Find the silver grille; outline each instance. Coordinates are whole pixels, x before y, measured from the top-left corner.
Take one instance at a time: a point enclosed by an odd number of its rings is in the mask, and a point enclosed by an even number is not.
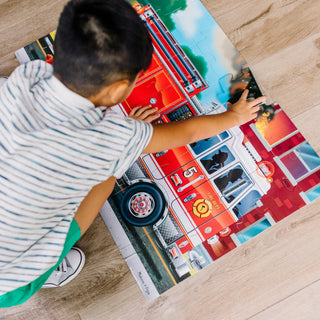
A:
[[[165,219],[164,219],[160,225],[154,226],[154,230],[158,236],[160,240],[166,247],[179,239],[184,235],[177,223],[173,217],[170,212],[169,212]]]

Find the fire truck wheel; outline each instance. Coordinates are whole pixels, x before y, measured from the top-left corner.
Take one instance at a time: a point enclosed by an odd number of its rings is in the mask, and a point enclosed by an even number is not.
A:
[[[124,219],[131,224],[135,226],[142,226],[151,225],[157,222],[162,216],[165,210],[166,206],[166,201],[164,196],[160,189],[154,183],[142,182],[138,182],[130,187],[124,194],[120,204],[121,208],[121,212]]]

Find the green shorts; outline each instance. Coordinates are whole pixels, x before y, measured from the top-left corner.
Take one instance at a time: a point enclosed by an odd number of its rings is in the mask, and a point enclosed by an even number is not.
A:
[[[49,277],[52,273],[59,265],[63,259],[67,254],[73,246],[81,237],[81,232],[79,227],[75,219],[72,220],[66,239],[65,243],[64,248],[57,264],[50,269],[38,278],[26,285],[22,287],[16,289],[1,296],[0,297],[0,308],[4,308],[9,307],[23,303],[39,290]]]

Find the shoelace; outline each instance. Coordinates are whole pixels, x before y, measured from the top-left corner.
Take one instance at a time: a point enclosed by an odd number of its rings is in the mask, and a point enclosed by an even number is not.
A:
[[[67,270],[67,265],[66,258],[64,258],[59,265],[56,270],[56,271],[61,272],[66,272]]]

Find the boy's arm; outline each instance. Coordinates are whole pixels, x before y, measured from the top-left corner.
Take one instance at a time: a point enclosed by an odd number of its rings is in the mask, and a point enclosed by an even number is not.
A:
[[[77,222],[81,231],[81,236],[85,233],[96,217],[104,203],[112,192],[116,181],[116,177],[111,177],[103,182],[93,187],[88,194],[83,200],[77,210],[75,214],[74,218]]]
[[[211,137],[237,125],[241,125],[257,117],[257,113],[260,109],[258,105],[266,100],[265,96],[260,97],[252,101],[247,101],[248,90],[245,90],[240,99],[225,112],[220,114],[195,117],[181,122],[174,122],[165,124],[155,125],[152,138],[147,146],[142,153],[154,153],[169,149],[171,149],[194,142]]]

